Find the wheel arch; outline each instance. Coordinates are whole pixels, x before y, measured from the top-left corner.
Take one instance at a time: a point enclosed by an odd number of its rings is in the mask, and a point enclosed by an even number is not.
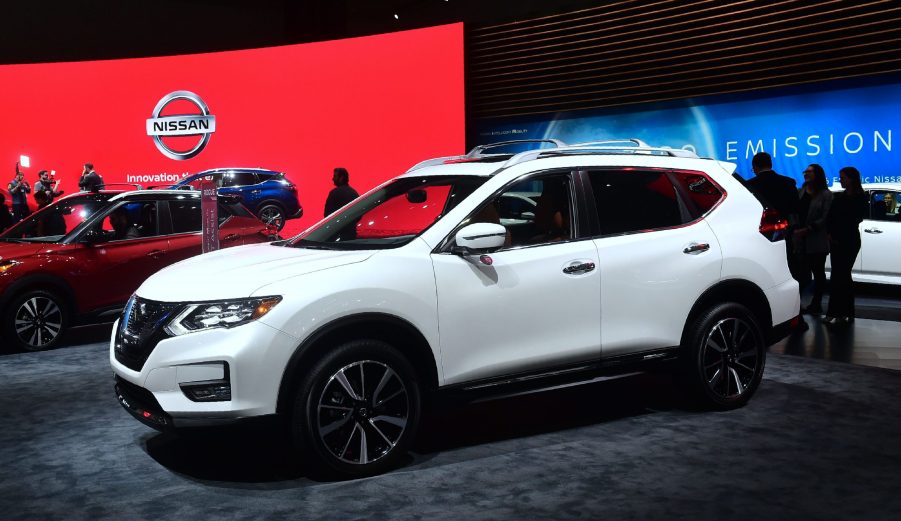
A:
[[[741,279],[730,279],[719,282],[705,291],[696,301],[691,310],[683,327],[683,344],[687,333],[694,320],[705,310],[716,304],[726,302],[733,302],[743,305],[751,311],[761,327],[761,333],[766,336],[773,326],[772,321],[772,311],[768,300],[764,292],[755,284],[749,281]]]
[[[365,313],[341,318],[322,326],[309,336],[295,351],[287,364],[280,383],[276,411],[280,414],[285,414],[291,411],[293,397],[304,376],[301,369],[311,363],[329,348],[351,340],[366,338],[384,341],[398,349],[410,362],[424,386],[424,392],[438,387],[438,372],[436,360],[430,345],[422,333],[411,323],[394,315],[379,313]]]
[[[65,280],[60,277],[49,274],[38,273],[26,275],[12,283],[0,297],[0,313],[4,314],[8,312],[8,307],[16,297],[26,291],[39,290],[50,291],[60,295],[71,316],[78,315],[77,301],[74,290]]]
[[[260,201],[260,202],[255,205],[254,213],[255,215],[264,207],[268,205],[273,205],[279,207],[284,214],[287,211],[285,205],[280,201],[278,199],[269,197]]]

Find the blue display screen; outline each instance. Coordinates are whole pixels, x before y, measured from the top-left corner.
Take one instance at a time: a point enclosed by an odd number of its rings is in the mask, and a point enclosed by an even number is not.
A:
[[[878,85],[844,82],[834,82],[776,90],[763,90],[741,95],[713,96],[660,104],[547,115],[505,121],[487,120],[475,123],[475,145],[511,139],[554,138],[570,143],[610,139],[638,138],[651,145],[693,150],[700,156],[735,162],[738,173],[747,178],[752,177],[751,159],[756,152],[765,151],[772,155],[775,171],[796,179],[799,185],[803,180],[802,172],[808,164],[817,163],[823,166],[831,183],[838,183],[838,169],[852,165],[860,170],[863,182],[901,182],[901,153],[897,126],[901,126],[901,76],[881,78]]]

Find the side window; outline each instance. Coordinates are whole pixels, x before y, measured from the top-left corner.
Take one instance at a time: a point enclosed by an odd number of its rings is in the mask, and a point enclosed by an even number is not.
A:
[[[534,178],[514,184],[485,205],[470,219],[470,223],[483,222],[490,222],[504,225],[508,232],[507,246],[512,247],[540,244],[563,241],[573,237],[570,174],[555,174]]]
[[[705,214],[713,208],[722,198],[723,194],[717,186],[705,175],[699,172],[676,172],[672,174],[678,186],[682,189],[682,195],[686,197],[686,205],[691,215],[691,219],[695,219]]]
[[[153,237],[159,235],[159,231],[157,215],[157,203],[152,201],[143,201],[127,203],[119,206],[102,219],[100,226],[102,232],[109,237],[109,240],[127,240],[139,238]]]
[[[218,224],[221,226],[231,215],[231,214],[226,206],[222,204],[218,204],[217,207]]]
[[[887,191],[873,191],[871,197],[871,208],[870,217],[872,220],[885,221],[901,221],[901,204],[899,204],[899,192]]]
[[[169,201],[169,206],[173,231],[174,234],[183,233],[199,232],[202,226],[201,205],[200,198],[193,198],[184,200]]]
[[[236,187],[253,185],[258,183],[256,174],[248,172],[226,172],[219,176],[220,181],[218,185],[220,187]]]
[[[676,195],[675,188],[665,173],[656,172],[604,170],[589,172],[590,179],[597,206],[601,235],[612,235],[678,226],[684,222],[684,212]]]

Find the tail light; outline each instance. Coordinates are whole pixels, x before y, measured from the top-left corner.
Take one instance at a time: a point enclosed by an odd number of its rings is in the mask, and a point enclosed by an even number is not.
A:
[[[788,221],[779,214],[779,212],[771,208],[766,208],[763,212],[760,223],[759,229],[760,233],[766,237],[772,242],[784,239],[789,225]]]

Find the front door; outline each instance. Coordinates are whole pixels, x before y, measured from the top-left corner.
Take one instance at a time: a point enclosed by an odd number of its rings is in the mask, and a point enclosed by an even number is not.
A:
[[[869,219],[865,219],[860,225],[861,237],[861,250],[859,257],[861,267],[860,271],[869,279],[886,277],[891,278],[901,277],[901,204],[899,200],[901,192],[885,190],[871,192],[871,206]]]
[[[92,290],[85,292],[85,309],[105,308],[124,304],[132,293],[151,275],[171,263],[168,254],[168,239],[159,233],[156,201],[126,203],[117,207],[98,224],[97,229],[107,237],[106,241],[91,245],[79,245],[86,269],[82,279]]]
[[[598,260],[596,248],[590,238],[580,240],[574,216],[571,175],[567,173],[533,178],[509,187],[504,194],[526,194],[536,202],[535,211],[525,215],[513,226],[508,228],[507,246],[490,254],[491,265],[482,262],[476,257],[465,257],[449,253],[435,253],[432,257],[436,280],[442,363],[446,382],[450,384],[597,360],[600,353],[600,277],[596,267]],[[478,211],[466,222],[500,222],[498,206],[502,193]]]

